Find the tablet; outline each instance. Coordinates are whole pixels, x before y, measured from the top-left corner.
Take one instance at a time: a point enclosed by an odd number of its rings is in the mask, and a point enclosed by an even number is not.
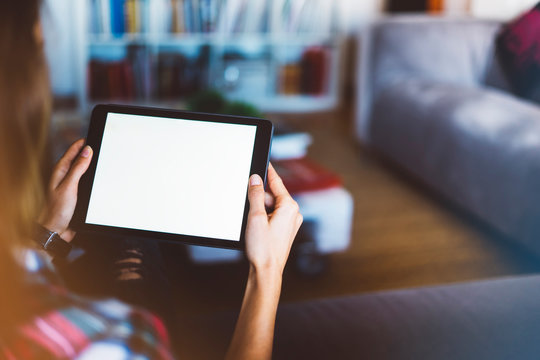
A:
[[[161,240],[175,241],[199,245],[241,249],[244,245],[244,236],[249,205],[247,198],[248,181],[251,174],[258,174],[265,180],[273,131],[273,125],[267,120],[252,118],[176,111],[172,110],[114,105],[97,105],[93,111],[87,137],[87,143],[95,151],[89,169],[80,181],[77,207],[73,225],[77,230]]]

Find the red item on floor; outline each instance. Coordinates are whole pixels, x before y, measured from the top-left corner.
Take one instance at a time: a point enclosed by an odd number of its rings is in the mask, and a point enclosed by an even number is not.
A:
[[[304,157],[304,158],[285,160],[271,161],[276,170],[283,180],[285,185],[291,194],[295,194],[305,192],[323,190],[336,187],[341,187],[342,183],[341,178],[336,174],[332,172]]]

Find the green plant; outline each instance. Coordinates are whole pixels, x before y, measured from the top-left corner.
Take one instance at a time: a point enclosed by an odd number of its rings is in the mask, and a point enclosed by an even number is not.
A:
[[[254,105],[241,101],[228,101],[223,94],[216,90],[210,89],[212,90],[207,90],[197,93],[188,100],[188,109],[192,111],[230,115],[253,117],[263,117],[263,115]]]
[[[262,113],[254,106],[248,103],[239,101],[228,102],[222,112],[223,114],[240,116],[255,117],[259,118],[263,117]]]
[[[212,113],[221,113],[225,107],[227,103],[227,101],[223,95],[219,91],[215,90],[205,90],[197,93],[191,97],[188,101],[188,109],[192,111]]]

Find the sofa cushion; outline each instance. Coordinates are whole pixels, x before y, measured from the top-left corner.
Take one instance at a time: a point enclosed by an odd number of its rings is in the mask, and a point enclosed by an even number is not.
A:
[[[504,28],[497,40],[497,53],[508,80],[512,85],[514,92],[524,98],[540,102],[540,3],[531,10]]]
[[[540,255],[540,108],[500,91],[413,79],[401,81],[381,92],[374,104],[370,130],[372,145],[434,189],[456,203],[536,252]]]
[[[410,16],[400,16],[389,18],[377,23],[371,31],[372,39],[372,66],[371,73],[365,75],[373,78],[373,89],[375,94],[386,86],[407,77],[416,77],[428,80],[460,84],[474,85],[483,83],[493,59],[495,36],[500,27],[500,23],[496,22],[434,17]]]
[[[479,360],[518,359],[522,360],[537,359],[540,352],[540,300],[540,276],[518,277],[461,284],[376,293],[282,305],[278,311],[274,350],[275,359],[437,359],[472,359]],[[236,314],[223,314],[194,319],[185,324],[187,330],[180,337],[185,358],[202,359],[222,359],[233,331]]]

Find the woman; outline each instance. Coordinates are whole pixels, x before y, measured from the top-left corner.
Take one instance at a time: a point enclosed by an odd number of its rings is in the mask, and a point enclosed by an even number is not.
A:
[[[88,167],[92,157],[92,149],[84,145],[84,139],[74,143],[54,168],[46,196],[41,186],[40,167],[45,144],[51,102],[39,20],[41,0],[1,0],[0,5],[0,293],[0,355],[9,359],[30,358],[89,358],[98,354],[105,358],[124,357],[137,354],[147,358],[171,358],[166,332],[159,319],[147,312],[131,308],[114,301],[89,301],[72,295],[56,281],[54,270],[42,265],[45,252],[32,244],[33,230],[36,219],[48,230],[57,232],[67,243],[73,239],[74,233],[69,227],[76,201],[78,181]],[[281,286],[282,273],[294,238],[302,222],[297,205],[288,193],[274,169],[270,166],[268,178],[271,195],[265,194],[261,178],[255,175],[250,178],[248,194],[250,205],[246,235],[246,252],[250,268],[244,300],[227,358],[270,358],[272,345],[275,317]],[[266,210],[265,199],[271,199],[275,210],[269,215]]]

